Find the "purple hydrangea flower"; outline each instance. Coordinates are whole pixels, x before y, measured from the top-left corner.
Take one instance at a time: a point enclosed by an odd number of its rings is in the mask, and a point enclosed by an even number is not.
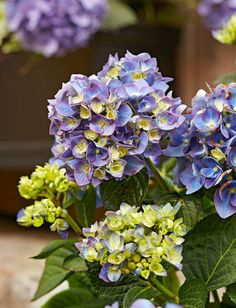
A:
[[[236,11],[236,1],[234,0],[201,0],[198,9],[199,14],[204,18],[204,21],[208,28],[212,30],[218,30],[222,28]]]
[[[111,178],[122,179],[126,176],[130,176],[135,174],[145,167],[145,159],[150,159],[156,163],[162,152],[160,143],[172,131],[182,125],[185,120],[183,113],[186,107],[179,98],[173,98],[171,92],[167,92],[168,87],[167,83],[171,80],[162,76],[157,66],[156,59],[151,58],[146,52],[135,56],[129,52],[120,60],[117,55],[110,56],[102,71],[89,77],[81,75],[72,75],[70,81],[64,84],[53,99],[49,101],[50,134],[55,136],[55,143],[51,150],[56,158],[64,161],[64,166],[67,170],[67,175],[81,186],[91,183],[96,186],[102,182]]]
[[[13,32],[16,32],[22,44],[26,50],[41,53],[46,57],[63,55],[68,52],[84,45],[93,34],[99,29],[106,14],[107,8],[107,0],[38,0],[6,0],[6,9],[9,29]]]
[[[186,117],[187,121],[171,133],[170,142],[167,148],[163,153],[167,156],[179,157],[176,169],[174,173],[175,177],[175,181],[177,185],[186,187],[188,195],[197,191],[203,187],[207,189],[214,187],[218,188],[215,195],[215,203],[216,209],[220,216],[225,218],[236,212],[234,205],[234,199],[236,195],[234,188],[235,183],[234,178],[236,163],[236,138],[235,134],[236,130],[235,100],[236,84],[232,83],[228,85],[219,85],[208,94],[201,89],[193,100],[191,109]]]

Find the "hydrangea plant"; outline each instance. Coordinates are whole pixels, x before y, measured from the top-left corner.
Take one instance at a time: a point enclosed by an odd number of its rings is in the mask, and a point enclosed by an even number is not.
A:
[[[198,10],[199,14],[202,16],[207,27],[212,31],[213,35],[216,39],[222,43],[227,44],[235,44],[236,40],[236,24],[235,20],[236,16],[236,0],[202,0],[199,5]]]
[[[220,85],[207,92],[200,90],[192,101],[192,107],[188,108],[169,92],[167,83],[171,80],[162,76],[155,60],[145,53],[134,55],[128,52],[125,57],[111,56],[101,72],[91,76],[73,75],[49,103],[50,134],[54,136],[55,142],[52,148],[53,158],[43,167],[37,167],[30,177],[22,177],[19,184],[19,191],[22,196],[34,203],[19,212],[17,220],[23,226],[39,226],[49,223],[52,231],[57,230],[65,239],[52,242],[37,255],[35,259],[46,259],[45,268],[33,300],[46,294],[64,281],[68,281],[68,288],[52,297],[44,304],[43,308],[67,307],[94,308],[154,308],[180,308],[235,307],[236,259],[235,241],[236,237],[236,186],[235,182],[236,150],[235,140],[236,132],[236,84]],[[95,210],[98,203],[103,205],[105,215]],[[224,287],[223,299],[217,292]]]
[[[200,190],[203,186],[207,189],[212,189],[217,188],[214,197],[214,202],[218,213],[222,218],[226,218],[232,215],[236,212],[236,203],[234,202],[236,185],[234,172],[236,159],[235,134],[235,129],[236,117],[235,113],[236,109],[236,84],[230,84],[227,86],[223,85],[219,85],[208,94],[204,91],[200,90],[192,101],[192,109],[188,116],[190,120],[172,134],[170,143],[164,154],[169,155],[183,157],[179,162],[175,175],[182,184],[186,186],[188,195]]]
[[[64,84],[53,100],[49,100],[49,118],[51,122],[50,134],[55,136],[55,143],[52,149],[54,156],[62,161],[63,166],[67,169],[67,176],[81,187],[90,183],[96,186],[112,178],[119,179],[136,174],[145,166],[145,160],[157,162],[162,152],[160,143],[173,129],[178,127],[184,122],[185,118],[182,114],[186,107],[179,98],[173,98],[171,92],[167,92],[170,78],[163,77],[158,68],[156,60],[145,53],[136,56],[127,51],[125,57],[119,59],[117,55],[111,56],[101,72],[95,75],[88,77],[81,75],[72,75],[70,81]]]
[[[17,34],[18,39],[26,50],[42,54],[47,57],[55,55],[60,56],[68,52],[84,45],[88,40],[101,26],[107,11],[107,4],[106,0],[92,0],[88,1],[84,0],[40,0],[36,1],[32,0],[6,0],[6,12],[9,30]]]

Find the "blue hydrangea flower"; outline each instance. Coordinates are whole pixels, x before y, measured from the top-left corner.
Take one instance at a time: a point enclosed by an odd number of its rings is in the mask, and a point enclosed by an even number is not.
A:
[[[88,77],[81,75],[72,75],[70,81],[64,84],[53,99],[49,101],[50,134],[55,136],[55,143],[51,150],[56,158],[62,160],[67,171],[68,178],[75,181],[81,186],[91,183],[95,186],[106,180],[113,178],[119,179],[136,174],[145,166],[145,159],[149,157],[155,164],[162,153],[161,141],[168,136],[170,132],[182,125],[185,120],[183,113],[186,107],[179,98],[173,98],[171,92],[167,92],[170,79],[162,76],[157,66],[156,60],[146,53],[134,55],[127,51],[126,56],[120,59],[116,56],[110,56],[102,71],[95,75]]]
[[[214,197],[214,201],[216,208],[217,211],[220,217],[225,218],[226,218],[236,213],[236,182],[234,179],[233,181],[229,181],[223,184],[216,192]]]
[[[107,11],[107,0],[38,0],[6,0],[6,9],[9,29],[13,32],[16,32],[19,39],[25,49],[34,52],[40,53],[47,57],[54,56],[61,56],[68,52],[84,45],[88,40],[100,27]]]
[[[153,273],[158,276],[167,276],[164,262],[168,262],[178,269],[182,270],[182,244],[184,241],[183,237],[186,233],[186,228],[181,217],[178,219],[175,217],[180,208],[180,202],[174,208],[169,204],[160,207],[153,205],[145,205],[140,209],[130,205],[123,203],[117,212],[106,211],[106,220],[96,223],[89,228],[83,228],[84,239],[80,242],[75,244],[81,255],[87,262],[99,262],[101,269],[99,276],[102,280],[108,283],[118,281],[123,275],[130,274],[143,277],[145,280]]]
[[[176,185],[187,187],[187,194],[191,194],[197,191],[203,187],[207,189],[214,187],[218,188],[215,197],[215,202],[216,208],[220,216],[225,218],[234,213],[233,205],[230,203],[233,198],[234,191],[230,185],[226,184],[233,182],[236,163],[236,138],[235,134],[236,130],[235,102],[236,84],[233,83],[228,85],[219,85],[208,94],[204,91],[200,90],[192,102],[192,106],[186,119],[187,121],[171,133],[170,142],[167,148],[164,152],[164,155],[178,157],[178,161],[176,169],[174,173]],[[232,193],[232,197],[228,196]]]

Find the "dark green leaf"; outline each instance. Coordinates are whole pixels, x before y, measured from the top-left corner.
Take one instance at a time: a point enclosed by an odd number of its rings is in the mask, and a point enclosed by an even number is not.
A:
[[[63,265],[64,261],[67,257],[71,255],[75,252],[75,248],[73,247],[67,248],[69,247],[60,247],[60,248],[56,250],[47,258],[45,266],[44,271],[41,278],[39,283],[38,288],[34,296],[33,300],[36,300],[47,293],[55,288],[65,280],[66,280],[71,271],[64,269]]]
[[[87,270],[87,267],[85,261],[77,254],[73,254],[75,255],[71,255],[65,259],[63,265],[64,269],[71,271],[78,272],[82,272]]]
[[[95,188],[90,185],[88,190],[83,195],[82,199],[76,199],[76,209],[79,221],[81,226],[84,227],[90,227],[90,225],[94,222],[95,218],[96,208],[96,192]]]
[[[36,259],[44,259],[46,258],[56,250],[61,247],[63,246],[67,246],[67,247],[71,246],[75,246],[73,245],[77,242],[74,240],[55,240],[57,241],[52,241],[50,244],[43,248],[41,252],[37,255],[31,258]]]
[[[97,294],[114,302],[118,301],[122,302],[125,295],[129,290],[137,286],[145,287],[149,284],[147,282],[140,279],[134,276],[125,276],[121,278],[118,282],[114,283],[106,283],[102,281],[99,277],[100,267],[93,265],[89,268],[88,274],[92,283]]]
[[[231,72],[229,73],[228,73],[220,77],[220,78],[213,82],[217,85],[222,83],[224,84],[228,84],[232,82],[236,82],[236,72]]]
[[[96,293],[94,289],[90,279],[87,272],[78,272],[71,274],[68,279],[68,281],[70,288],[84,288],[88,289],[94,294]]]
[[[185,308],[205,308],[205,306],[208,294],[207,288],[205,284],[202,280],[196,279],[198,280],[186,281],[184,284],[180,289],[179,294],[180,302],[184,307]]]
[[[85,307],[91,307],[85,304],[90,302],[96,303],[97,300],[93,295],[88,289],[80,288],[71,288],[71,289],[63,291],[57,294],[50,299],[47,303],[42,306],[42,308],[60,308]],[[97,306],[103,308],[102,306]]]
[[[207,286],[209,291],[216,290],[220,288],[236,282],[236,215],[224,220],[220,218],[216,213],[207,217],[196,226],[195,229],[188,234],[184,247],[183,270],[187,280],[190,280],[198,278],[204,280]]]
[[[233,303],[230,298],[228,294],[226,292],[223,294],[222,303],[222,307],[226,308],[227,307],[229,308],[236,307],[236,304]]]
[[[227,293],[231,301],[235,304],[236,304],[236,283],[232,284],[227,287]]]
[[[118,181],[114,179],[104,182],[101,186],[101,195],[104,207],[109,210],[118,210],[122,202],[125,202],[133,206],[137,206],[137,207],[141,206],[144,199],[147,193],[148,189],[148,184],[149,178],[147,172],[144,167],[139,173],[133,176],[125,178],[124,180]]]
[[[151,300],[151,299],[156,297],[160,295],[161,293],[157,290],[151,287],[152,286],[148,286],[146,287],[135,287],[131,289],[125,294],[123,302],[123,308],[130,308],[130,307],[134,301],[140,298],[145,299]]]

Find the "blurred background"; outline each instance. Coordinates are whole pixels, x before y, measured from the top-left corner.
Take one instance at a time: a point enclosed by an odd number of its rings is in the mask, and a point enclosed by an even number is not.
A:
[[[106,61],[109,55],[118,52],[120,57],[128,50],[133,53],[147,52],[157,58],[160,69],[164,76],[169,76],[175,79],[171,86],[176,96],[181,96],[185,104],[189,104],[199,88],[206,88],[206,82],[210,85],[223,74],[235,70],[235,61],[236,47],[224,45],[217,42],[203,23],[196,11],[196,0],[176,1],[128,0],[124,2],[126,10],[113,1],[114,11],[106,20],[106,25],[93,36],[86,45],[61,57],[53,57],[47,58],[23,51],[0,55],[1,114],[0,129],[0,238],[0,307],[40,307],[40,303],[28,304],[40,274],[43,265],[37,261],[30,261],[26,259],[37,253],[45,243],[55,236],[46,231],[30,230],[24,230],[15,224],[15,217],[19,209],[27,205],[25,201],[18,195],[17,184],[20,176],[30,174],[36,165],[44,164],[49,159],[52,141],[48,134],[49,124],[47,117],[47,99],[52,98],[61,86],[62,82],[66,82],[72,74],[77,73],[88,75],[98,72]]]

